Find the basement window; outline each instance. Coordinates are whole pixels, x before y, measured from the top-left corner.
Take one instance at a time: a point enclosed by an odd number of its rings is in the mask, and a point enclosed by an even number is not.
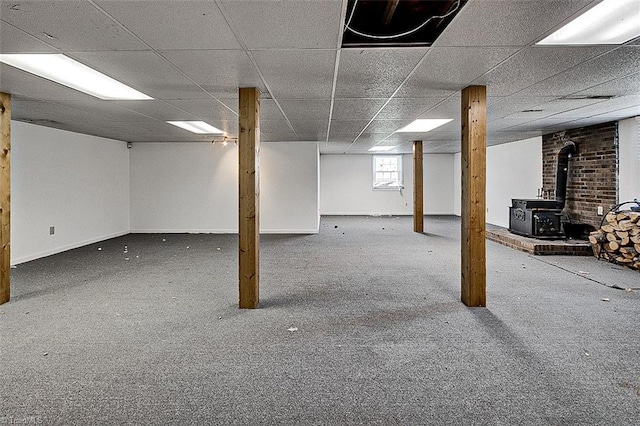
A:
[[[385,189],[397,190],[403,189],[402,156],[400,155],[373,155],[373,189],[376,190],[387,190]]]

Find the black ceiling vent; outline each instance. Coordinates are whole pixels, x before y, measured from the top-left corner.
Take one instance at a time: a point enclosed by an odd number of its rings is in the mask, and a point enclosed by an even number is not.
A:
[[[468,0],[348,0],[342,47],[398,47],[431,46],[465,4]]]

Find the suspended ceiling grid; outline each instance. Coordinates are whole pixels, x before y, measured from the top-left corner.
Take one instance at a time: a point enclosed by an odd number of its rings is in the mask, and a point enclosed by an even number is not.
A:
[[[365,153],[374,145],[397,145],[391,152],[411,152],[411,140],[423,139],[425,153],[452,153],[460,150],[460,90],[473,83],[488,86],[488,144],[495,145],[567,129],[640,115],[640,39],[621,46],[541,47],[533,44],[599,1],[585,0],[470,0],[431,47],[389,48],[340,48],[347,6],[346,0],[265,1],[231,0],[203,1],[38,1],[0,0],[0,53],[63,53],[155,98],[151,101],[103,101],[2,64],[0,68],[0,90],[13,94],[13,118],[21,121],[130,142],[210,142],[211,136],[196,135],[167,124],[165,120],[202,120],[237,136],[237,87],[258,87],[263,93],[261,105],[261,141],[294,141],[319,142],[322,154]],[[451,123],[426,134],[393,133],[416,118],[453,118]]]

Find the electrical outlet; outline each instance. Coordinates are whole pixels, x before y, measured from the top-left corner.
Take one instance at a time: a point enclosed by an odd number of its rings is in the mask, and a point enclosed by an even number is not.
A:
[[[603,207],[601,206],[597,206],[597,214],[601,216],[604,214],[603,211]]]
[[[50,235],[54,235],[55,233],[55,227],[53,226],[52,225],[49,229],[49,231]]]

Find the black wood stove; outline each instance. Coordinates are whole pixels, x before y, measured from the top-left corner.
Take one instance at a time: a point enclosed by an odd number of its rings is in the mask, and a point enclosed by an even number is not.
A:
[[[555,200],[535,199],[512,199],[512,204],[510,208],[509,231],[513,233],[525,236],[546,239],[558,239],[566,237],[563,227],[563,210],[565,205],[569,158],[575,151],[575,144],[569,140],[558,153],[558,163],[556,177]]]

